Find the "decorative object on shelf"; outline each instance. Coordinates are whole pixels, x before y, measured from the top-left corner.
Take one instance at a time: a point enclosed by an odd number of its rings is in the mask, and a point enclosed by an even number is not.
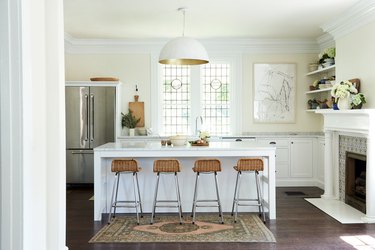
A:
[[[309,70],[310,72],[315,71],[318,69],[319,64],[317,63],[310,63],[309,66]]]
[[[262,123],[295,123],[295,93],[296,89],[295,85],[296,75],[296,64],[289,63],[285,64],[272,64],[263,63],[259,64],[254,64],[254,110],[254,121]]]
[[[337,104],[338,109],[342,110],[349,109],[350,109],[354,106],[352,105],[353,99],[353,95],[357,94],[360,86],[360,82],[359,79],[352,79],[347,81],[343,81],[339,83],[337,83],[332,87],[331,94],[335,99],[335,101]],[[361,95],[360,95],[356,97],[356,101],[358,104],[361,97]]]
[[[334,60],[336,53],[335,48],[333,47],[325,49],[320,55],[319,53],[319,64],[323,66],[324,68],[335,64]]]
[[[129,109],[127,114],[125,114],[121,113],[122,117],[122,128],[126,127],[129,128],[129,136],[134,136],[135,134],[135,128],[137,124],[140,120],[140,118],[137,119],[134,115],[133,117],[132,111]]]
[[[366,102],[366,99],[363,93],[358,93],[354,95],[352,95],[351,105],[352,109],[361,109],[363,104],[367,103]]]
[[[119,81],[119,78],[111,77],[93,77],[89,79],[92,81]]]
[[[184,36],[185,28],[185,16],[186,8],[181,8],[177,9],[183,13],[183,28],[182,37],[175,38],[167,43],[162,49],[159,58],[159,63],[163,64],[184,65],[194,65],[205,64],[209,62],[208,54],[204,47],[196,40],[192,38],[186,37]]]
[[[319,103],[318,101],[314,99],[310,99],[309,101],[308,99],[308,109],[317,109],[319,107]]]

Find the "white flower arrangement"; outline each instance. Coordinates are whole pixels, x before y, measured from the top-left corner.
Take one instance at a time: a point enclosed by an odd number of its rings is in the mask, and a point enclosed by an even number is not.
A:
[[[207,131],[200,131],[199,136],[199,138],[203,140],[208,140],[206,139],[210,138],[209,132]]]
[[[346,98],[350,96],[352,94],[357,94],[358,92],[354,85],[349,81],[343,81],[334,85],[331,91],[331,95],[335,98],[335,102],[337,102],[338,99],[342,98]]]

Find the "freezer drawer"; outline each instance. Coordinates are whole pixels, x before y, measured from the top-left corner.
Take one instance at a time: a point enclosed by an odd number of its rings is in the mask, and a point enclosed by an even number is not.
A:
[[[94,182],[94,177],[93,150],[67,150],[66,153],[66,184],[85,184]]]

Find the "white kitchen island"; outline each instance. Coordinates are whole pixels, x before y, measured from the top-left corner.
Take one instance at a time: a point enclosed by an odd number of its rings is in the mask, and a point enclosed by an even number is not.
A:
[[[145,213],[151,212],[155,181],[155,175],[152,171],[153,160],[163,158],[176,158],[181,162],[182,170],[178,175],[179,177],[183,210],[184,213],[191,213],[195,175],[192,169],[195,160],[199,158],[218,158],[222,164],[222,172],[218,173],[220,196],[224,212],[231,212],[236,173],[232,168],[240,157],[263,157],[265,166],[261,179],[265,209],[270,219],[276,219],[275,192],[275,146],[253,142],[211,142],[209,146],[161,146],[159,142],[144,142],[130,141],[126,142],[108,143],[94,149],[94,220],[98,221],[102,219],[102,213],[109,213],[111,192],[115,174],[111,172],[111,161],[116,158],[133,158],[137,160],[142,168],[139,178],[143,209]],[[201,190],[198,190],[198,196],[202,198],[212,197],[214,193],[213,176],[202,176]],[[158,199],[174,199],[174,183],[167,179],[161,180]],[[241,196],[251,195],[255,196],[255,180],[253,176],[242,175]],[[125,179],[119,190],[119,197],[126,197],[132,200],[132,186],[131,179]],[[201,208],[196,212],[215,212],[218,208]],[[257,211],[257,207],[241,207],[241,211]],[[134,209],[122,208],[117,212],[134,212]],[[169,207],[164,210],[158,208],[157,212],[174,212]],[[130,190],[126,194],[123,190]]]

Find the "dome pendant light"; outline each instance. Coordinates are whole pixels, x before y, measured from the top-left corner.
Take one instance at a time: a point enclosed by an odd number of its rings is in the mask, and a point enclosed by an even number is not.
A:
[[[178,11],[182,11],[183,15],[183,32],[182,36],[174,39],[170,41],[165,45],[161,51],[159,58],[159,63],[163,64],[184,65],[196,65],[205,64],[209,62],[208,54],[204,47],[196,40],[192,38],[186,37],[184,36],[185,26],[185,14],[186,8],[179,8]]]

